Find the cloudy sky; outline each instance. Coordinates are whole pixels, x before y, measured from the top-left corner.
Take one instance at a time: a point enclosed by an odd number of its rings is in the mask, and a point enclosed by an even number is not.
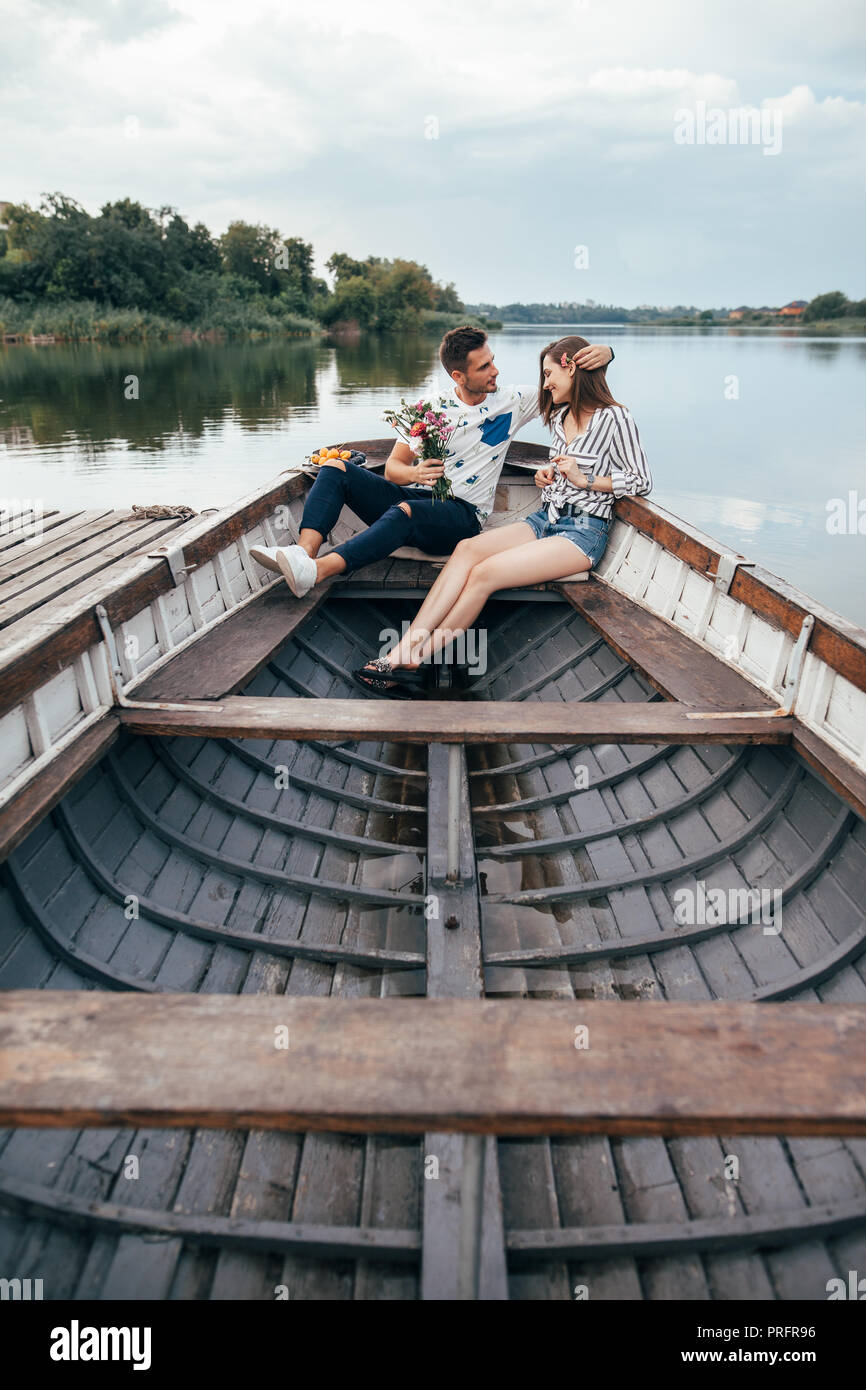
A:
[[[96,212],[103,201],[128,195],[150,206],[169,204],[220,233],[233,218],[261,221],[313,241],[320,267],[333,250],[418,259],[442,280],[453,280],[466,301],[595,300],[600,303],[777,304],[836,288],[866,298],[863,253],[866,128],[866,12],[862,0],[658,0],[555,0],[546,4],[387,0],[278,0],[0,0],[0,199],[37,203],[42,192],[60,190]],[[764,111],[764,138],[757,143],[698,143],[703,118],[730,136],[729,114],[745,106]],[[674,139],[690,133],[681,113],[694,117],[694,144]]]

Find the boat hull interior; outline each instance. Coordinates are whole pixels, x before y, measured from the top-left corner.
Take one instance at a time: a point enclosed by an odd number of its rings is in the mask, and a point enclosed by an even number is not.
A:
[[[472,824],[463,824],[464,891],[475,900],[484,968],[480,984],[429,955],[429,850],[441,819],[443,762],[432,747],[399,743],[146,738],[128,733],[71,790],[0,868],[0,988],[372,996],[459,994],[567,999],[675,1000],[866,1001],[866,826],[788,746],[478,745],[465,749]],[[437,1276],[429,1191],[430,1152],[447,1162],[449,1138],[234,1131],[14,1129],[0,1134],[0,1267],[44,1279],[46,1299],[417,1299]],[[494,1195],[487,1297],[632,1300],[826,1299],[826,1281],[866,1267],[866,1140],[758,1137],[487,1139]],[[523,701],[651,701],[661,697],[558,593],[491,601],[483,619],[487,644],[479,671],[437,667],[438,699]],[[246,694],[365,699],[349,676],[418,606],[411,598],[341,596],[334,590],[249,684]],[[572,1233],[551,1255],[550,1232]]]

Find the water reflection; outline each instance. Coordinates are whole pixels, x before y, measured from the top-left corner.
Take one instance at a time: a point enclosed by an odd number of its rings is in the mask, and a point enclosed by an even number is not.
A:
[[[0,498],[25,495],[62,509],[159,502],[187,503],[197,509],[224,505],[278,474],[321,445],[385,435],[381,409],[441,382],[436,338],[409,335],[327,343],[304,340],[219,345],[214,343],[0,349]],[[862,536],[829,536],[826,526],[829,499],[866,493],[866,421],[861,407],[866,340],[810,336],[797,329],[727,330],[594,325],[584,331],[593,342],[613,342],[618,356],[608,378],[616,397],[631,407],[656,477],[653,500],[855,620],[866,624],[866,568]],[[539,349],[563,328],[523,325],[491,336],[503,382],[535,383]],[[523,438],[546,443],[547,433],[537,421],[524,430]]]

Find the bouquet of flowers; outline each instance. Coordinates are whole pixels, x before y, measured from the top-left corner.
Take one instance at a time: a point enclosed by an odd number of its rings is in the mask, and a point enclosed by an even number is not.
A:
[[[413,405],[408,404],[402,397],[399,410],[385,410],[382,419],[394,428],[407,443],[418,438],[421,442],[421,458],[445,460],[447,452],[447,442],[454,429],[443,410],[444,402],[440,399],[438,410],[431,402],[422,400]],[[432,500],[444,500],[453,495],[450,479],[444,474],[432,485]]]

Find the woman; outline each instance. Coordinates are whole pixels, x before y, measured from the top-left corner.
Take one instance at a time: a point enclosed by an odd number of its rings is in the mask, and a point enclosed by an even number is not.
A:
[[[606,384],[604,368],[586,372],[576,366],[575,357],[588,343],[580,336],[567,336],[547,346],[540,355],[539,403],[541,416],[553,433],[549,464],[538,469],[534,481],[541,490],[541,507],[526,519],[461,540],[430,590],[410,629],[393,648],[354,673],[361,684],[377,693],[406,697],[424,685],[419,665],[432,659],[475,621],[492,592],[550,581],[592,568],[605,552],[615,497],[649,493],[652,484],[649,467],[630,411],[614,400]]]

